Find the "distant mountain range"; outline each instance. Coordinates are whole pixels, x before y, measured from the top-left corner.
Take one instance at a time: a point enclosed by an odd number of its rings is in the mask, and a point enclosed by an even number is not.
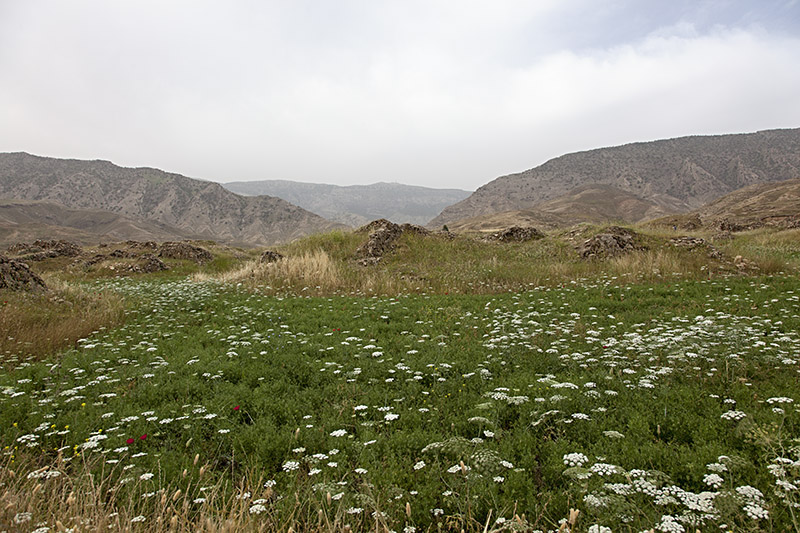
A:
[[[690,211],[733,191],[754,184],[800,178],[800,129],[784,129],[745,134],[710,136],[694,136],[625,145],[569,154],[551,160],[538,167],[519,173],[498,178],[481,187],[466,199],[445,209],[427,225],[433,228],[467,219],[478,225],[480,216],[496,217],[500,213],[524,211],[530,217],[562,221],[567,224],[589,219],[596,222],[600,219],[637,222],[669,213],[682,213]]]
[[[126,217],[124,224],[153,228],[153,236],[176,233],[244,245],[267,245],[342,226],[281,199],[268,196],[245,197],[232,193],[217,183],[202,181],[151,168],[124,168],[107,161],[92,161],[59,159],[35,156],[25,153],[0,153],[0,198],[54,203],[72,209],[109,211]]]
[[[101,240],[144,240],[211,239],[231,244],[265,246],[336,228],[358,226],[377,218],[428,225],[437,229],[446,224],[453,231],[495,231],[514,225],[533,225],[544,229],[584,222],[642,222],[685,213],[706,220],[734,219],[749,220],[800,216],[800,183],[786,180],[800,180],[800,128],[733,135],[697,136],[632,144],[564,155],[531,170],[495,179],[473,192],[450,189],[435,189],[387,183],[351,187],[283,181],[237,182],[221,185],[151,168],[123,168],[109,162],[56,159],[21,153],[0,153],[0,243],[39,238],[67,238],[85,243]],[[786,187],[772,186],[785,180]]]
[[[369,185],[340,186],[325,184],[307,183],[279,180],[237,182],[223,183],[224,187],[233,192],[245,195],[269,195],[281,198],[330,220],[356,227],[376,219],[385,218],[396,223],[425,224],[447,207],[468,197],[472,192],[458,189],[438,189],[392,183],[377,183]]]

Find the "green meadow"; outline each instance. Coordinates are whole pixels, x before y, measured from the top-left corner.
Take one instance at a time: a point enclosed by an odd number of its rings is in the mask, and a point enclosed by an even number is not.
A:
[[[57,316],[105,299],[104,322],[54,351],[34,353],[7,341],[0,378],[0,528],[12,531],[556,531],[589,532],[800,531],[800,386],[800,288],[794,268],[796,239],[774,240],[782,249],[758,247],[759,233],[734,246],[763,269],[745,274],[721,267],[710,273],[686,251],[661,253],[658,270],[637,271],[646,252],[629,262],[581,264],[559,240],[478,249],[467,241],[443,241],[431,246],[441,263],[415,255],[424,243],[408,237],[397,254],[371,271],[346,263],[357,243],[344,233],[303,240],[282,250],[305,258],[305,265],[258,266],[231,261],[229,270],[204,273],[176,262],[171,275],[69,278],[62,284],[92,298],[41,302]],[[31,304],[7,299],[1,312]],[[527,258],[528,271],[508,267]]]

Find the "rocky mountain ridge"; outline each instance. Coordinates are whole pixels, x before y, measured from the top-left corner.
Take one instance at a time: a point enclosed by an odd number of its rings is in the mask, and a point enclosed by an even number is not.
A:
[[[152,168],[124,168],[107,161],[90,161],[41,157],[23,153],[0,153],[0,198],[53,202],[69,208],[103,210],[170,226],[199,237],[244,245],[265,245],[291,240],[312,233],[329,230],[341,226],[281,199],[268,196],[245,197],[232,193],[217,183],[198,180]]]
[[[548,161],[540,166],[518,173],[500,177],[481,187],[467,199],[445,209],[427,224],[432,228],[470,217],[537,208],[541,204],[588,185],[608,186],[638,197],[640,201],[653,204],[662,213],[680,213],[690,211],[733,191],[754,184],[800,178],[800,128],[794,129],[768,130],[746,134],[699,136],[636,143],[569,154]]]

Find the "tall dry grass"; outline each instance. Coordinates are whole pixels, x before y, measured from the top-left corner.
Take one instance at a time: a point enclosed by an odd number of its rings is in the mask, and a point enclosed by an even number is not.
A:
[[[215,279],[224,283],[255,283],[284,290],[307,291],[314,293],[340,290],[344,285],[343,268],[322,249],[317,249],[295,256],[285,257],[278,261],[270,263],[261,263],[257,260],[248,262],[239,268],[228,271],[217,275],[200,273],[194,275],[193,279],[200,281]]]
[[[87,290],[75,284],[67,283],[56,278],[46,278],[49,290],[43,293],[0,291],[0,363],[5,363],[12,359],[41,359],[104,327],[111,327],[122,322],[124,315],[124,306],[120,297],[113,292],[99,292]]]
[[[210,479],[209,466],[194,458],[184,475],[193,469],[192,478],[208,479],[208,483],[178,487],[181,481],[153,491],[146,481],[138,480],[121,486],[116,468],[104,463],[90,464],[82,454],[66,461],[60,453],[47,464],[40,455],[22,452],[13,459],[6,454],[0,462],[0,526],[9,531],[43,531],[72,532],[105,531],[163,533],[311,532],[318,533],[369,531],[385,533],[403,528],[403,524],[392,523],[384,512],[381,502],[369,495],[371,487],[364,485],[363,513],[348,514],[348,507],[329,492],[320,493],[310,488],[307,492],[278,496],[258,472],[247,472],[238,479],[224,478]],[[450,516],[438,523],[438,530],[479,532],[496,532],[509,530],[503,526],[490,528],[494,517],[505,513],[492,510],[484,523],[469,514]],[[531,531],[543,520],[543,513],[532,523],[512,509],[514,530]],[[567,526],[557,530],[565,532],[574,530],[579,513],[571,509]],[[406,501],[406,517],[412,518],[412,505]]]

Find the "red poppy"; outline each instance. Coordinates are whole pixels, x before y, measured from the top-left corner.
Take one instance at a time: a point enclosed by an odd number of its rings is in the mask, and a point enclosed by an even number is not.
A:
[[[145,440],[147,438],[147,434],[142,434],[144,435],[140,436],[140,440]]]
[[[238,405],[234,407],[235,412],[236,411],[240,410],[240,406]]]
[[[129,445],[134,443],[134,438],[128,438],[126,441],[127,445],[128,443]]]

